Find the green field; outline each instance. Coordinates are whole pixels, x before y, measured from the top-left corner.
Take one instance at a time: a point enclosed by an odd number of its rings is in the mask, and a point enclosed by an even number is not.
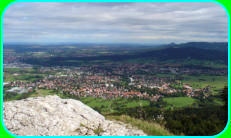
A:
[[[215,98],[213,101],[214,106],[215,105],[222,106],[224,105],[224,101],[220,100],[222,99]]]
[[[199,100],[188,97],[170,97],[168,98],[163,98],[163,101],[167,103],[167,104],[166,108],[177,107],[177,108],[180,107],[185,107],[190,106],[194,103],[197,103],[198,101]]]
[[[143,100],[129,99],[115,98],[117,99],[105,99],[101,98],[87,97],[80,97],[80,99],[79,100],[91,107],[97,110],[99,110],[103,113],[119,113],[120,111],[120,109],[129,108],[133,108],[141,106],[147,106],[151,103],[147,100]]]
[[[212,90],[213,94],[218,94],[226,85],[227,87],[228,81],[228,77],[226,76],[207,75],[200,75],[196,76],[190,75],[181,75],[183,78],[182,82],[187,83],[194,88],[205,88],[206,86],[210,86],[211,88],[211,92]]]
[[[5,68],[3,69],[4,71],[3,80],[4,82],[15,81],[23,81],[30,82],[35,81],[41,79],[49,74],[47,73],[40,73],[35,70],[36,69],[30,68],[24,68],[26,69],[18,68]]]
[[[15,73],[23,73],[21,72],[27,73],[31,73],[36,71],[32,68],[4,68],[3,70],[4,72]]]
[[[175,74],[165,73],[158,73],[154,75],[155,77],[164,78],[176,78],[176,75]]]
[[[205,60],[189,59],[174,60],[174,59],[172,60],[167,60],[162,62],[162,64],[174,64],[180,66],[192,66],[203,67],[207,67],[215,69],[226,69],[228,68],[226,64],[222,61],[213,61]]]
[[[179,74],[179,75],[167,73],[159,73],[154,75],[155,77],[166,78],[176,78],[174,79],[179,80],[183,83],[189,84],[193,89],[201,88],[205,88],[205,87],[209,86],[211,91],[213,95],[216,95],[220,93],[225,86],[227,86],[228,82],[228,77],[224,75],[225,76],[217,75],[208,75],[204,74],[198,75],[185,75]]]
[[[192,60],[187,60],[183,61],[183,65],[185,66],[189,65],[192,66],[190,65],[205,67],[210,67],[216,69],[222,69],[227,68],[227,64],[226,66],[222,61],[218,62],[220,61],[210,61],[200,60],[196,60],[190,59]]]
[[[51,95],[55,95],[58,93],[53,90],[39,89],[35,91],[30,97],[37,97],[42,96],[43,97],[44,96]]]
[[[8,89],[4,88],[3,99],[5,101],[19,100],[24,99],[30,97],[43,97],[49,95],[57,95],[58,93],[58,92],[51,90],[39,89],[32,92],[20,94],[14,93],[8,93],[4,92]]]
[[[43,78],[45,75],[41,74],[20,74],[16,76],[15,76],[11,74],[5,74],[4,79],[3,78],[4,82],[13,81],[35,81]]]

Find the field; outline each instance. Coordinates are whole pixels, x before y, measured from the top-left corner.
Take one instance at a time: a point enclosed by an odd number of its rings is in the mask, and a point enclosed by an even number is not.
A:
[[[29,96],[32,97],[36,97],[43,96],[41,97],[49,95],[54,95],[58,93],[52,90],[39,89],[37,90],[31,95]]]
[[[42,89],[35,90],[32,92],[20,94],[14,93],[8,93],[4,92],[8,89],[6,88],[4,88],[4,90],[3,97],[4,101],[8,101],[17,100],[24,99],[30,97],[38,97],[43,96],[41,97],[49,95],[54,95],[58,93],[52,90],[48,90]]]
[[[36,71],[35,69],[31,68],[23,68],[25,69],[19,68],[5,68],[3,69],[4,71],[3,80],[4,82],[15,81],[20,81],[31,82],[41,79],[49,74],[46,73],[43,73],[43,74]]]
[[[3,71],[4,69],[4,74],[3,78],[4,82],[13,81],[18,81],[16,80],[25,81],[32,81],[42,78],[42,75],[41,74],[37,74],[34,72],[36,71],[31,68],[22,69],[20,68],[4,68]]]
[[[151,103],[147,100],[143,100],[129,99],[115,98],[117,99],[105,99],[101,98],[87,97],[80,97],[80,99],[79,100],[86,104],[94,109],[99,110],[104,114],[111,113],[119,113],[121,108],[133,108],[141,106],[147,106]]]
[[[164,77],[175,78],[176,80],[180,80],[183,83],[189,84],[193,89],[201,88],[205,88],[205,87],[209,86],[213,95],[218,95],[223,88],[228,85],[228,78],[227,76],[217,75],[209,75],[205,74],[197,75],[190,75],[184,74],[186,75],[179,74],[175,75],[177,74],[163,73],[159,73],[154,75],[155,77],[166,78]]]
[[[207,67],[215,69],[226,69],[227,67],[226,63],[225,65],[224,62],[220,61],[212,61],[206,60],[190,59],[182,59],[180,60],[167,60],[162,62],[162,64],[172,64],[184,67],[185,66],[191,66],[192,68],[192,66],[196,67],[194,66],[201,67]]]
[[[226,76],[207,75],[200,75],[196,76],[190,75],[182,75],[183,79],[182,82],[187,83],[194,88],[205,88],[206,86],[210,86],[211,88],[212,93],[215,94],[219,94],[220,91],[226,86],[227,86],[228,82],[228,77]]]
[[[223,69],[227,68],[227,64],[226,66],[224,63],[217,61],[211,61],[197,60],[186,60],[184,61],[183,62],[183,66],[197,66],[206,67],[210,67],[216,69]]]
[[[11,74],[5,73],[7,74],[3,74],[5,75],[4,80],[4,81],[8,82],[9,81],[26,81],[30,82],[35,81],[42,78],[44,75],[40,74]]]
[[[198,101],[199,100],[188,97],[170,97],[168,98],[163,98],[163,101],[167,103],[167,104],[166,108],[177,107],[185,107],[190,106],[194,103],[197,103]]]

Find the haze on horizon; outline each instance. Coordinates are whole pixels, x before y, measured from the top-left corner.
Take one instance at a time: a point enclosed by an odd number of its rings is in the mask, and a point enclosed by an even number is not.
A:
[[[64,2],[17,2],[9,7],[6,11],[3,20],[3,39],[4,43],[135,43],[158,44],[168,43],[172,42],[181,43],[192,41],[221,42],[228,42],[228,17],[224,9],[219,4],[208,2],[190,2],[175,2],[169,3],[165,2],[139,3],[133,3],[110,2],[106,3],[100,2],[96,3],[76,2]]]

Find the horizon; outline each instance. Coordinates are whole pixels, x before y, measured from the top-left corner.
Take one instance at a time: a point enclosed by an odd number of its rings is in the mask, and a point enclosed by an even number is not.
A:
[[[169,45],[174,44],[179,45],[179,44],[196,43],[228,43],[228,41],[222,41],[220,42],[216,41],[212,42],[204,41],[190,41],[186,42],[182,42],[176,43],[177,42],[161,43],[156,44],[158,43],[128,43],[130,42],[126,43],[96,43],[92,42],[90,43],[86,42],[80,43],[67,42],[57,43],[29,43],[13,42],[3,43],[3,45],[38,45],[42,46],[45,45],[43,46],[50,45],[77,45],[81,44],[88,45],[136,45],[153,46]]]

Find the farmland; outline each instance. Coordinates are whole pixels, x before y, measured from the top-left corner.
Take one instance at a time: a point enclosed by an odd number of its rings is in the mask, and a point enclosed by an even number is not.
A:
[[[182,107],[192,106],[192,105],[197,103],[198,101],[199,100],[188,97],[171,97],[167,98],[163,98],[164,102],[168,103],[167,104],[166,108],[177,107],[177,108]]]

